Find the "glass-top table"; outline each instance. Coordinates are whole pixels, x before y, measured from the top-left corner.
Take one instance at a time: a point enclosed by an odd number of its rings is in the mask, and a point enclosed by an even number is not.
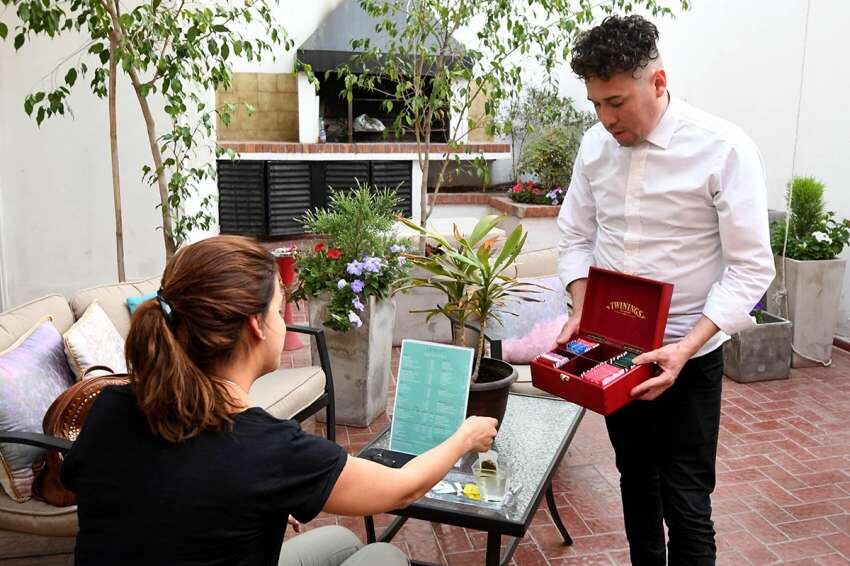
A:
[[[409,517],[484,531],[488,533],[486,562],[487,566],[508,563],[520,539],[526,532],[544,495],[554,521],[567,545],[572,541],[557,512],[551,487],[552,477],[566,452],[584,413],[584,408],[559,399],[510,394],[503,421],[493,447],[508,464],[511,475],[510,495],[503,504],[470,500],[460,496],[455,498],[431,492],[406,508],[389,512],[399,516],[377,537],[372,517],[365,517],[368,542],[389,542]],[[467,455],[446,479],[462,477],[470,473],[474,455]],[[360,453],[372,448],[387,448],[389,441],[389,428],[363,448]],[[500,542],[503,535],[513,537],[503,554],[500,558]]]

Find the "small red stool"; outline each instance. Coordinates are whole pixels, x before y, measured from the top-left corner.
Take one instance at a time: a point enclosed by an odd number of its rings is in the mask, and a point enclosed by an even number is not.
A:
[[[285,288],[290,289],[294,287],[296,276],[295,261],[294,254],[296,249],[294,245],[286,248],[280,248],[275,251],[276,260],[281,278]],[[293,332],[288,332],[285,337],[284,348],[285,351],[298,350],[304,346],[298,335]],[[285,323],[289,324],[293,323],[292,306],[287,293],[287,299],[285,304],[284,319]]]

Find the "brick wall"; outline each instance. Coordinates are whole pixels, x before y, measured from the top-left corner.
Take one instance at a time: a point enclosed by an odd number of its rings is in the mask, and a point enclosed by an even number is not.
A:
[[[223,141],[298,141],[298,107],[296,74],[256,73],[234,73],[231,88],[216,92],[216,108],[226,103],[237,104],[237,110],[233,113],[230,125],[226,127],[219,119],[218,124],[218,140]],[[251,117],[247,113],[243,103],[251,104],[256,110]]]

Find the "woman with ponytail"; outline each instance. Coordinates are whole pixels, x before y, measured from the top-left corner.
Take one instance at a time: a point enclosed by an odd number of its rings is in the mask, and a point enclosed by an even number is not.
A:
[[[407,560],[395,547],[385,544],[362,545],[352,533],[340,527],[322,527],[282,542],[287,524],[311,521],[320,511],[351,516],[372,515],[408,505],[426,493],[465,452],[488,450],[496,433],[494,419],[471,416],[449,440],[397,470],[348,455],[339,445],[304,432],[296,422],[277,419],[250,403],[248,392],[255,379],[277,369],[286,331],[282,316],[283,298],[275,261],[268,251],[247,238],[221,235],[183,247],[167,264],[158,294],[138,308],[125,344],[131,384],[106,388],[97,398],[79,436],[63,462],[62,482],[77,494],[79,522],[75,566],[103,565],[186,566],[190,565],[291,566],[300,565],[354,566],[407,564]]]

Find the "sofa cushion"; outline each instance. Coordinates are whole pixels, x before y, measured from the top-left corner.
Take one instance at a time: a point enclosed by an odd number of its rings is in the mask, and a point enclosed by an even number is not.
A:
[[[23,335],[31,330],[42,319],[46,316],[51,317],[54,325],[60,333],[64,333],[74,322],[73,314],[66,298],[57,294],[52,294],[29,302],[9,310],[0,314],[0,351],[6,350]]]
[[[490,324],[486,333],[492,339],[520,338],[530,334],[537,323],[551,320],[567,312],[567,304],[566,293],[557,275],[551,275],[547,277],[538,277],[520,278],[521,281],[531,283],[538,286],[529,289],[537,292],[524,294],[535,301],[525,301],[516,296],[506,298],[505,305],[499,309],[507,312],[501,316],[503,324]]]
[[[19,432],[41,432],[43,417],[53,401],[73,383],[73,375],[66,361],[62,337],[49,319],[45,318],[0,355],[0,430]],[[43,461],[44,449],[21,444],[5,443],[0,445],[0,483],[7,494],[19,503],[30,499],[32,482]]]
[[[132,296],[127,298],[126,303],[131,316],[132,317],[139,306],[143,303],[149,300],[153,299],[157,297],[157,292],[151,292],[142,295]]]
[[[98,365],[107,366],[114,373],[127,373],[124,351],[124,340],[97,301],[93,301],[83,315],[63,336],[65,351],[69,364],[77,380],[81,380],[89,367]]]
[[[251,399],[255,406],[261,407],[274,416],[281,419],[290,419],[321,396],[325,389],[325,375],[321,368],[316,366],[288,369],[282,368],[261,377],[255,381],[249,393]]]
[[[557,397],[533,386],[530,367],[529,365],[513,365],[518,374],[518,379],[510,386],[510,392],[513,393],[545,397],[555,398]]]
[[[126,302],[128,297],[154,292],[159,288],[161,276],[157,276],[138,281],[103,285],[78,291],[69,301],[75,318],[79,319],[93,301],[97,300],[101,307],[112,322],[122,338],[126,338],[130,328],[131,318]]]
[[[78,530],[77,506],[59,507],[54,507],[44,502],[32,499],[23,503],[16,502],[0,491],[0,530],[9,531],[55,537],[70,537],[76,535]]]

